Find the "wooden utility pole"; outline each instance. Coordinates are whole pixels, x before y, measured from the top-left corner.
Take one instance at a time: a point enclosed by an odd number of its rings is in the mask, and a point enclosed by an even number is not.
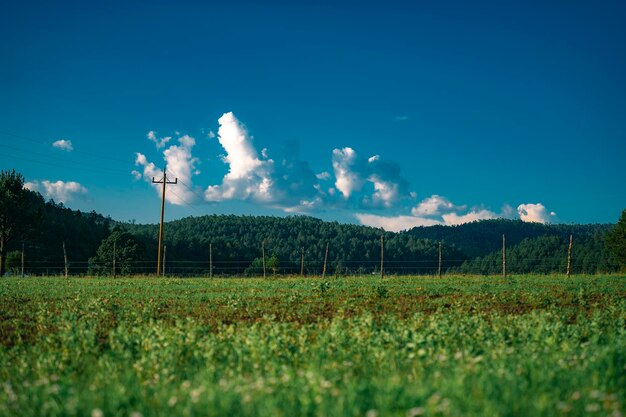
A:
[[[113,245],[113,250],[112,269],[112,277],[115,278],[116,276],[116,243],[114,240]]]
[[[212,242],[210,242],[209,249],[209,277],[212,278],[213,276],[213,267],[212,248]]]
[[[567,261],[567,278],[570,278],[571,274],[571,254],[573,239],[573,235],[570,235],[568,250]]]
[[[266,269],[265,250],[265,240],[263,240],[262,243],[262,257],[263,273],[263,277],[266,278]]]
[[[441,278],[442,262],[442,243],[440,240],[438,247],[438,278]]]
[[[303,277],[304,275],[304,247],[302,247],[301,250],[301,265],[300,276]]]
[[[166,169],[164,169],[163,174],[163,178],[157,181],[153,176],[152,183],[163,184],[162,189],[162,199],[160,220],[159,237],[158,245],[157,268],[157,276],[161,275],[161,254],[163,238],[164,211],[165,202],[166,184],[177,184],[177,178],[173,181],[168,181],[167,178]]]
[[[22,244],[21,262],[21,276],[23,279],[24,275],[24,261],[25,257],[24,246],[24,241]]]
[[[64,241],[63,244],[64,262],[65,278],[68,278],[68,263],[66,250],[65,243]]]
[[[381,237],[380,244],[381,242],[381,256],[380,273],[381,279],[384,278],[384,233]]]
[[[327,242],[325,253],[323,268],[323,272],[322,277],[324,279],[326,275],[327,266],[327,262],[329,249],[329,242]]]
[[[163,258],[162,263],[163,261],[162,270],[162,276],[165,276],[166,257],[166,245],[164,245],[163,250]]]
[[[506,239],[504,233],[502,236],[502,274],[503,278],[506,278]]]

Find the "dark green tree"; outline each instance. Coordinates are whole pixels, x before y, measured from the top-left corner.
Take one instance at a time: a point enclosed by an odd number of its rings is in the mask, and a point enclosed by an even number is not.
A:
[[[14,170],[8,171],[0,171],[0,276],[4,275],[6,269],[5,265],[7,246],[11,241],[17,237],[25,238],[36,230],[41,223],[43,216],[44,201],[40,194],[31,191],[24,188],[24,177],[19,173]]]
[[[622,211],[620,218],[614,228],[606,234],[606,246],[613,255],[622,268],[626,268],[626,209]]]
[[[104,239],[97,250],[96,256],[89,259],[89,273],[96,275],[108,275],[112,274],[114,251],[115,255],[116,273],[123,275],[129,275],[138,270],[137,266],[148,259],[145,247],[135,236],[117,227],[106,239]]]

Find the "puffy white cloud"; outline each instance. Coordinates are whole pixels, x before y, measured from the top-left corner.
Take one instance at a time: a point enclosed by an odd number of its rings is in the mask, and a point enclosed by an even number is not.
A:
[[[336,180],[335,185],[336,189],[340,191],[344,198],[349,198],[353,191],[357,191],[361,189],[363,181],[358,171],[354,169],[357,162],[357,156],[355,150],[349,147],[346,147],[342,149],[334,149],[332,153],[332,164]]]
[[[359,158],[355,150],[349,147],[334,149],[332,157],[333,170],[336,178],[335,186],[341,193],[346,201],[353,193],[361,191],[366,183],[371,183],[375,191],[371,194],[363,197],[362,204],[366,207],[375,207],[390,208],[408,194],[408,183],[401,177],[399,165],[381,160],[380,155],[375,155],[365,160]]]
[[[501,218],[502,216],[491,211],[484,209],[479,210],[471,210],[470,212],[463,214],[454,213],[454,212],[442,215],[443,220],[446,225],[458,225],[475,221],[482,220],[486,220],[490,219]]]
[[[71,200],[77,195],[82,195],[87,193],[88,189],[79,183],[74,181],[65,182],[60,180],[54,182],[47,180],[40,181],[25,182],[24,187],[30,190],[39,192],[47,198],[60,202],[66,203]]]
[[[194,191],[193,186],[193,176],[197,174],[196,166],[199,161],[192,154],[192,149],[195,145],[195,139],[187,135],[178,138],[178,145],[172,145],[163,151],[163,155],[168,176],[168,180],[178,178],[179,184],[170,186],[166,189],[166,201],[176,205],[191,204],[197,199],[197,195]],[[153,163],[148,161],[146,156],[140,153],[136,153],[135,165],[143,167],[143,178],[153,186],[160,196],[162,185],[152,183],[152,178],[161,179],[164,172]],[[132,174],[136,179],[141,174],[137,171],[133,171]]]
[[[329,172],[326,171],[316,174],[316,178],[320,180],[327,180],[331,179],[331,175]]]
[[[387,231],[397,232],[419,226],[429,226],[442,224],[442,222],[432,219],[405,215],[395,216],[383,216],[364,213],[358,213],[354,216],[359,220],[360,224],[373,227],[382,228]]]
[[[158,138],[156,132],[154,131],[149,131],[146,136],[149,140],[155,143],[157,150],[162,148],[173,138],[171,137],[166,137]]]
[[[227,154],[223,158],[224,163],[229,164],[229,171],[224,177],[221,185],[210,185],[205,192],[205,200],[210,201],[218,201],[234,199],[250,199],[269,202],[274,200],[272,193],[273,189],[273,182],[271,176],[274,169],[274,161],[260,159],[246,128],[239,121],[231,111],[221,116],[218,121],[220,125],[217,136],[219,142]]]
[[[59,149],[69,152],[70,152],[74,150],[71,140],[69,140],[61,139],[54,142],[53,142],[52,146]]]
[[[526,204],[521,204],[517,207],[517,211],[519,215],[521,220],[525,222],[549,223],[556,218],[556,213],[552,212],[548,213],[547,209],[543,204],[539,203],[535,204],[530,203]]]
[[[465,205],[460,206],[454,205],[451,201],[444,197],[437,195],[433,195],[423,200],[410,211],[415,216],[440,216],[444,214],[457,211],[461,211],[466,209]]]

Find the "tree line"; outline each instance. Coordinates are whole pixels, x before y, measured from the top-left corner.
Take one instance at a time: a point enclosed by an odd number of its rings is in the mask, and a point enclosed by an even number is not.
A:
[[[439,244],[442,243],[443,272],[494,274],[500,271],[501,235],[507,235],[507,254],[513,273],[545,273],[563,271],[569,235],[574,235],[573,270],[580,273],[613,272],[625,267],[626,209],[617,225],[548,225],[503,219],[480,221],[457,226],[418,227],[396,234],[371,227],[322,221],[309,216],[291,216],[287,217],[216,215],[184,218],[164,224],[166,255],[170,272],[189,275],[208,274],[210,258],[216,275],[260,275],[262,266],[262,252],[264,246],[267,272],[299,274],[303,252],[305,260],[305,274],[320,274],[328,245],[328,274],[374,273],[379,266],[381,234],[384,238],[385,261],[392,273],[433,274],[438,269]],[[117,274],[155,273],[158,225],[141,225],[118,222],[94,212],[86,213],[69,209],[62,204],[44,200],[41,194],[24,189],[24,178],[16,171],[1,171],[0,176],[0,276],[8,269],[14,270],[20,266],[23,246],[27,255],[27,273],[37,275],[60,272],[64,262],[62,243],[67,247],[73,273],[103,275],[113,274],[113,258]]]

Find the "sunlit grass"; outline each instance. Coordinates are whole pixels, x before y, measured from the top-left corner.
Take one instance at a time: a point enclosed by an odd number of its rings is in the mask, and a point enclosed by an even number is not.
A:
[[[0,381],[0,415],[105,415],[182,415],[327,416],[332,415],[407,416],[430,415],[476,416],[491,415],[621,415],[626,397],[626,280],[624,276],[576,276],[568,280],[560,276],[465,277],[398,277],[384,278],[369,276],[348,278],[213,279],[111,278],[8,279],[0,281]]]

